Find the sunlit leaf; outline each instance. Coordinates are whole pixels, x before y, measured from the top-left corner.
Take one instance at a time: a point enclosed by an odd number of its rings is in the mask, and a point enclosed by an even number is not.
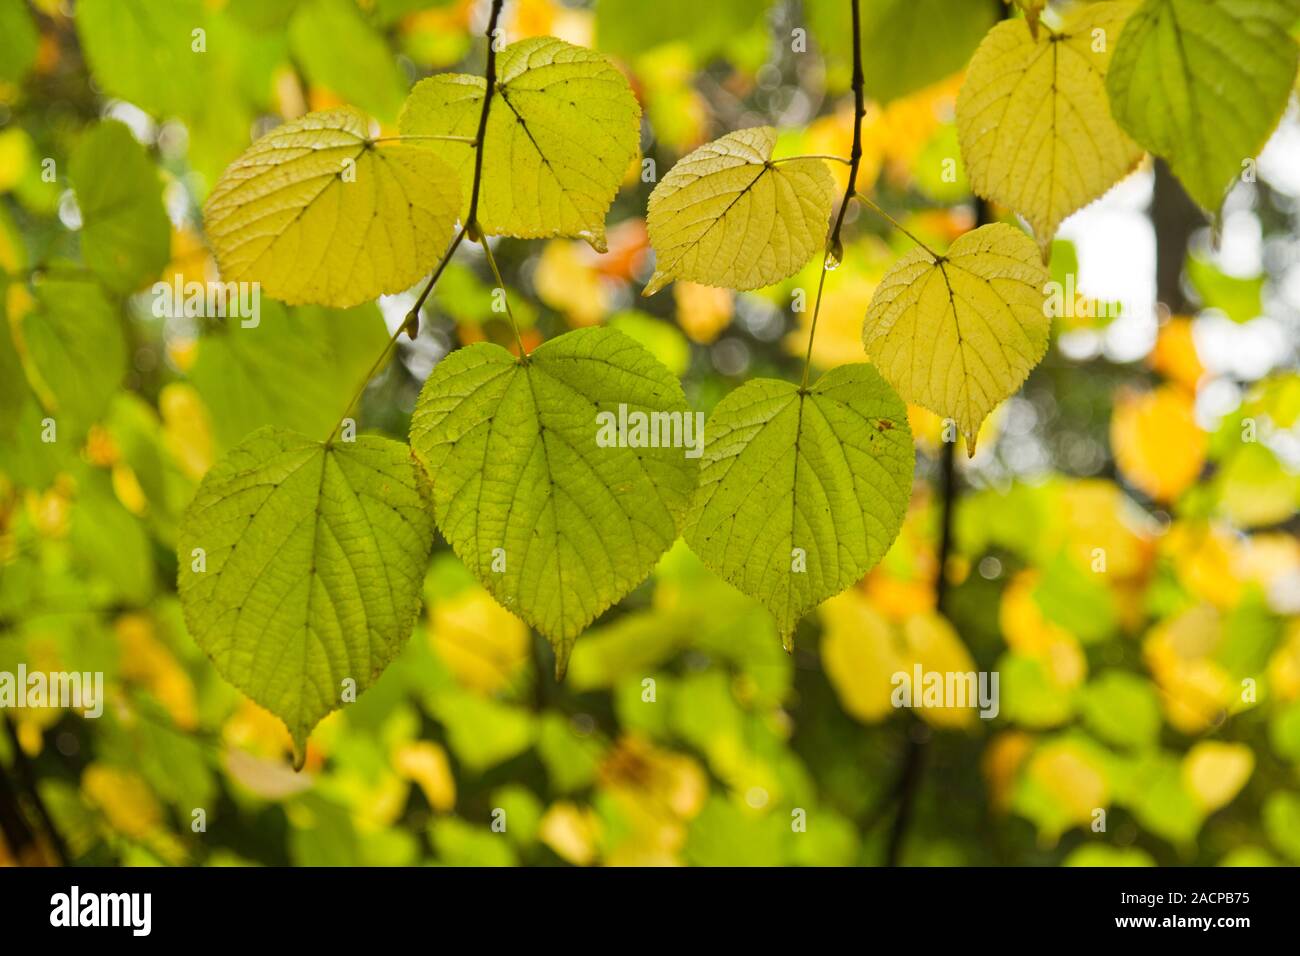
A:
[[[267,428],[252,434],[208,472],[182,522],[178,543],[179,591],[188,629],[225,678],[282,719],[294,737],[296,765],[303,765],[307,735],[321,718],[342,705],[348,686],[356,693],[371,685],[407,640],[416,614],[433,527],[407,447],[388,440],[363,435],[352,442],[324,445],[281,429]]]
[[[770,285],[795,273],[825,244],[835,187],[824,160],[802,157],[779,163],[771,162],[778,135],[773,127],[756,127],[731,133],[686,155],[664,176],[651,195],[647,217],[650,240],[656,255],[656,270],[642,294],[651,295],[676,278],[710,285],[745,290]]]

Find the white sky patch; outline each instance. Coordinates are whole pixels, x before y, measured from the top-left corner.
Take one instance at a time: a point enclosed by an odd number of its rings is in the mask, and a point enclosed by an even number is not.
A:
[[[1074,242],[1079,264],[1078,286],[1082,292],[1093,299],[1121,303],[1121,315],[1109,325],[1102,337],[1101,350],[1113,362],[1134,362],[1146,355],[1154,345],[1157,325],[1155,306],[1156,242],[1147,211],[1151,200],[1154,176],[1148,167],[1130,176],[1097,201],[1065,220],[1059,231],[1059,237]]]

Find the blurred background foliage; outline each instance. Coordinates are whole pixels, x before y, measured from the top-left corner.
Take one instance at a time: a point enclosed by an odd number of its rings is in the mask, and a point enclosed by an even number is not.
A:
[[[1300,312],[1300,127],[1294,109],[1215,224],[1202,221],[1164,171],[1147,165],[1063,228],[1051,264],[1068,297],[1046,361],[985,426],[974,460],[960,460],[944,615],[937,613],[942,422],[913,409],[919,468],[907,525],[880,567],[804,621],[788,657],[762,609],[708,573],[680,542],[651,577],[578,640],[566,683],[555,684],[545,643],[497,606],[439,541],[425,582],[426,609],[406,650],[371,691],[320,725],[301,775],[289,770],[285,728],[222,681],[185,632],[175,597],[177,518],[209,465],[252,429],[270,422],[316,435],[327,428],[415,297],[408,293],[348,311],[263,304],[261,325],[153,314],[153,281],[216,279],[198,211],[215,176],[259,134],[304,111],[352,102],[390,129],[411,82],[435,70],[481,71],[486,3],[464,0],[0,0],[0,669],[101,670],[109,703],[98,721],[62,709],[7,710],[0,742],[0,861],[148,864],[1175,864],[1300,864],[1300,380],[1296,359]],[[507,0],[506,39],[550,34],[609,53],[628,74],[645,111],[642,150],[659,176],[693,147],[735,128],[770,123],[783,130],[781,153],[848,154],[852,123],[845,0]],[[609,255],[568,240],[498,243],[511,297],[529,346],[572,327],[608,323],[639,339],[682,379],[693,407],[705,411],[747,377],[797,374],[819,263],[778,286],[745,295],[680,282],[651,300],[638,295],[651,270],[643,215],[651,187],[636,162],[610,215]],[[860,184],[925,240],[946,243],[976,222],[963,175],[952,117],[963,65],[1003,8],[994,0],[864,0],[868,106]],[[419,384],[450,348],[485,339],[510,344],[481,254],[465,248],[426,304],[422,329],[365,393],[361,427],[403,438]],[[845,262],[830,276],[813,361],[821,369],[862,359],[860,326],[875,284],[906,242],[852,208]],[[998,670],[1002,711],[990,722],[967,710],[895,710],[889,676],[919,663],[927,670]],[[42,418],[57,413],[58,441],[40,442]]]

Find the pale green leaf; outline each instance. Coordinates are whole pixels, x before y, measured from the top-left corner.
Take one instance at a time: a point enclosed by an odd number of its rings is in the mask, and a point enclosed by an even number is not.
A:
[[[996,405],[1016,391],[1045,353],[1050,329],[1043,290],[1050,277],[1032,240],[1021,231],[997,222],[959,236],[946,255],[936,258],[920,247],[904,255],[882,278],[869,306],[862,336],[867,353],[904,400],[921,405],[944,417],[951,417],[965,436],[969,454],[973,455],[980,424]]]
[[[479,343],[452,353],[437,366],[423,389],[412,420],[411,444],[431,479],[437,524],[462,560],[496,599],[548,638],[556,650],[557,672],[563,674],[574,639],[595,617],[642,581],[676,537],[697,478],[698,464],[688,447],[631,447],[652,432],[627,430],[623,444],[603,443],[599,414],[640,413],[669,413],[657,421],[676,421],[680,440],[688,423],[695,437],[698,418],[689,412],[679,383],[644,347],[608,327],[573,331],[544,343],[522,362],[498,345]]]
[[[861,37],[865,91],[870,98],[885,103],[928,86],[959,72],[998,15],[997,3],[980,0],[861,0]],[[842,82],[847,82],[852,40],[850,5],[846,0],[809,0],[805,5],[814,44],[823,51]]]
[[[832,368],[808,390],[773,379],[753,379],[723,398],[709,420],[700,482],[684,533],[687,543],[711,570],[761,602],[774,614],[784,645],[791,646],[794,629],[805,613],[860,580],[885,554],[900,529],[910,495],[914,452],[905,406],[871,365],[857,364]]]
[[[1060,221],[1101,195],[1136,166],[1144,152],[1118,126],[1110,113],[1104,81],[1112,48],[1134,3],[1107,0],[1078,8],[1057,33],[1043,28],[1035,38],[1025,20],[1004,21],[989,32],[972,59],[957,102],[957,126],[967,174],[975,193],[1008,206],[1027,218],[1045,257]]]
[[[291,304],[311,303],[345,308],[411,287],[446,251],[461,203],[462,187],[457,175],[431,151],[402,142],[375,142],[370,136],[367,117],[352,108],[342,108],[310,114],[280,127],[258,140],[227,169],[204,206],[205,226],[225,281],[259,281],[265,293]]]
[[[585,239],[600,252],[605,250],[605,216],[637,151],[640,109],[624,75],[603,55],[550,37],[531,38],[506,47],[497,61],[498,81],[491,104],[485,136],[478,220],[486,234],[529,238],[567,236]],[[417,83],[403,108],[399,124],[402,135],[476,137],[482,105],[484,78],[461,74],[439,74]],[[475,148],[466,143],[426,141],[425,146],[447,159],[467,183],[471,181]]]
[[[88,426],[105,415],[111,397],[121,384],[126,368],[126,349],[117,310],[89,275],[77,278],[46,278],[34,287],[35,307],[20,317],[19,328],[27,359],[28,377],[44,409],[57,420],[60,439],[75,442]]]
[[[322,439],[336,421],[349,397],[361,386],[375,356],[381,352],[389,335],[376,306],[368,305],[349,310],[302,307],[288,309],[268,300],[262,302],[260,320],[256,326],[246,328],[238,317],[207,329],[198,342],[198,353],[189,374],[209,410],[213,432],[221,448],[230,448],[262,425],[275,425]]]
[[[19,82],[35,62],[38,48],[38,32],[25,0],[0,0],[0,80],[11,83]]]
[[[342,704],[348,679],[358,693],[372,684],[408,639],[418,608],[433,528],[419,474],[405,445],[371,436],[327,446],[285,430],[267,427],[250,436],[208,471],[181,523],[178,539],[179,592],[188,630],[227,680],[284,721],[294,739],[296,764],[302,765],[307,737],[317,722]],[[196,549],[200,549],[206,564],[196,571]]]
[[[1257,156],[1281,118],[1297,76],[1297,44],[1288,32],[1300,11],[1296,0],[1146,0],[1127,22],[1115,48],[1106,83],[1113,113],[1121,126],[1142,146],[1167,160],[1191,197],[1205,209],[1216,212],[1231,184],[1241,175],[1245,163]]]
[[[192,116],[202,108],[209,92],[206,87],[208,55],[193,51],[193,31],[207,26],[203,0],[77,0],[75,22],[78,38],[97,83],[106,94],[124,99],[157,116]]]
[[[834,183],[824,160],[805,157],[774,163],[770,160],[778,137],[773,127],[755,127],[730,133],[693,151],[677,163],[656,187],[650,198],[646,225],[656,257],[656,270],[642,294],[652,295],[675,278],[742,291],[770,285],[796,273],[824,245],[835,194]]]
[[[300,0],[288,26],[289,43],[294,57],[312,85],[329,90],[343,100],[388,122],[395,119],[401,107],[407,83],[385,38],[366,22],[355,0]]]
[[[98,124],[83,136],[69,160],[69,177],[74,188],[83,223],[81,233],[82,253],[88,267],[94,271],[109,288],[120,293],[132,292],[159,275],[169,260],[171,228],[162,200],[162,184],[156,167],[125,125],[116,121]]]

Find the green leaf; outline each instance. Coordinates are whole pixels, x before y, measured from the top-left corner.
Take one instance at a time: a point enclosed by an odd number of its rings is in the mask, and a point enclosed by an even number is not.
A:
[[[521,361],[499,346],[482,342],[452,353],[435,368],[422,392],[412,419],[411,444],[432,480],[434,506],[439,528],[465,564],[498,601],[548,638],[555,650],[557,675],[563,675],[574,639],[595,617],[642,581],[676,537],[695,485],[698,467],[690,447],[632,447],[632,442],[659,438],[659,431],[627,429],[624,442],[612,445],[599,415],[642,414],[668,413],[657,421],[680,424],[676,438],[696,437],[697,417],[689,412],[679,382],[640,344],[612,329],[591,327],[551,339]]]
[[[1209,259],[1198,255],[1189,255],[1186,261],[1187,276],[1203,306],[1220,311],[1233,322],[1244,323],[1264,314],[1262,300],[1265,277],[1261,274],[1246,278],[1228,275],[1222,271]]]
[[[1279,790],[1269,796],[1263,810],[1264,827],[1272,844],[1295,864],[1300,864],[1300,794],[1283,790]]]
[[[116,308],[88,275],[82,278],[46,278],[34,287],[35,307],[20,318],[20,330],[28,362],[28,378],[43,406],[58,421],[58,441],[76,443],[88,426],[103,416],[126,371],[126,349]]]
[[[106,94],[126,100],[157,116],[194,116],[210,95],[206,67],[208,54],[194,52],[192,31],[206,27],[203,0],[171,0],[161,3],[151,0],[78,0],[74,19],[81,45],[97,83]]]
[[[312,303],[343,308],[408,289],[440,259],[450,241],[461,199],[461,184],[456,174],[430,150],[399,142],[376,143],[370,136],[368,118],[353,108],[343,108],[308,114],[267,134],[250,147],[226,170],[204,206],[205,225],[225,281],[260,281],[265,292],[290,304]]]
[[[941,416],[953,418],[965,437],[969,454],[973,456],[980,424],[996,405],[1016,391],[1046,352],[1050,327],[1042,291],[1050,277],[1032,240],[1019,230],[1000,222],[978,228],[959,237],[944,256],[933,257],[928,250],[917,248],[900,258],[881,280],[869,306],[863,332],[865,350],[905,401],[920,404]]]
[[[1084,719],[1090,729],[1108,743],[1123,747],[1147,747],[1155,744],[1159,738],[1161,723],[1160,705],[1151,682],[1135,675],[1119,671],[1107,671],[1080,690],[1080,705]]]
[[[35,62],[38,46],[39,34],[25,0],[0,0],[0,80],[9,83],[19,82]]]
[[[732,392],[718,404],[709,420],[700,482],[684,534],[690,547],[712,571],[765,605],[774,614],[783,643],[789,649],[796,625],[808,610],[859,581],[883,556],[899,532],[910,494],[914,454],[905,406],[872,366],[857,364],[831,369],[807,391],[782,380],[754,379]]]
[[[728,134],[691,152],[674,166],[651,193],[646,224],[656,256],[656,271],[641,294],[651,296],[675,278],[746,291],[770,285],[797,273],[824,244],[835,194],[834,182],[823,159],[797,158],[775,164],[770,161],[778,136],[773,127],[755,127]]]
[[[1121,126],[1143,147],[1166,159],[1192,198],[1206,210],[1217,211],[1228,188],[1242,172],[1245,162],[1258,155],[1285,110],[1296,77],[1297,45],[1288,32],[1300,11],[1296,0],[1147,0],[1127,21],[1116,45],[1106,83],[1113,114]]]
[[[188,373],[208,408],[215,436],[221,448],[230,448],[260,426],[276,425],[310,436],[323,437],[342,412],[344,403],[360,386],[375,356],[382,350],[389,334],[377,309],[372,304],[345,311],[306,306],[288,309],[264,300],[259,323],[247,328],[234,317],[199,338],[197,359]]]
[[[354,0],[300,0],[289,25],[288,34],[292,53],[311,84],[329,90],[343,100],[388,122],[395,119],[400,109],[407,84],[385,39],[368,24]]]
[[[162,200],[162,187],[158,172],[143,146],[138,142],[124,124],[115,121],[98,124],[82,137],[69,162],[69,173],[83,221],[81,236],[83,256],[87,264],[112,291],[129,293],[160,274],[170,257],[170,225]]]
[[[772,0],[713,0],[702,4],[696,0],[657,0],[653,4],[640,0],[598,0],[596,14],[596,46],[601,50],[628,61],[654,48],[667,44],[680,44],[688,47],[702,66],[715,56],[725,55],[743,40],[746,33],[761,30],[766,34],[763,12]],[[681,28],[689,22],[689,30]]]
[[[862,0],[861,10],[864,87],[869,97],[883,103],[923,88],[960,71],[998,16],[996,4],[971,0]],[[814,43],[825,52],[832,65],[846,71],[851,55],[852,30],[849,4],[838,0],[817,0],[806,4]]]
[[[296,765],[302,766],[308,733],[325,715],[341,706],[346,680],[353,680],[358,692],[371,685],[408,639],[417,611],[433,531],[424,491],[406,445],[362,435],[355,442],[325,445],[270,426],[251,435],[207,473],[182,521],[178,538],[179,592],[188,630],[227,680],[284,721],[294,740]]]
[[[478,219],[485,233],[523,238],[562,236],[582,238],[599,251],[605,251],[605,216],[638,149],[640,108],[624,76],[604,55],[549,37],[539,37],[507,46],[497,61],[498,81],[490,109],[485,137]],[[482,105],[484,78],[461,74],[439,74],[417,83],[403,108],[399,123],[403,136],[476,136]],[[429,141],[427,148],[446,158],[468,184],[472,178],[474,147],[464,143]]]

